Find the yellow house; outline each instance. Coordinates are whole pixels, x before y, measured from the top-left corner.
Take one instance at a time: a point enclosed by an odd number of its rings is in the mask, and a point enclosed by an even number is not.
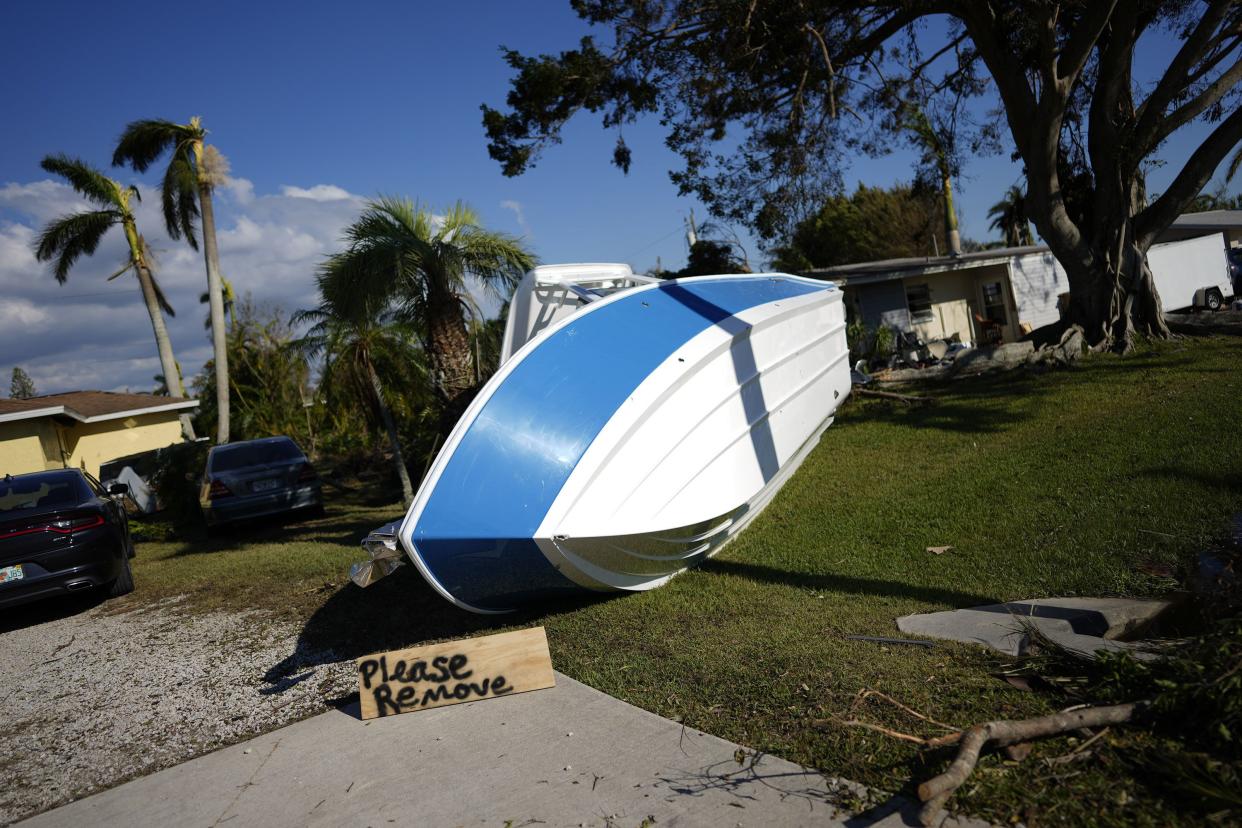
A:
[[[162,396],[94,391],[79,391],[23,399],[0,399],[0,474],[19,474],[57,468],[81,468],[97,478],[101,464],[117,458],[174,444],[183,440],[179,417],[197,407],[198,400]]]

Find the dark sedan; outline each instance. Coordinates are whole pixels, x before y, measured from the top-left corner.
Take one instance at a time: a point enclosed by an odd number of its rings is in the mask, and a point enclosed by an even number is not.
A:
[[[98,588],[104,589],[109,596],[119,596],[134,590],[130,559],[134,553],[126,513],[113,496],[126,493],[125,484],[116,484],[107,491],[96,481],[79,470],[53,470],[0,478],[0,607],[8,607],[45,597]]]
[[[209,529],[243,520],[303,510],[321,514],[323,510],[320,479],[307,457],[292,439],[283,436],[231,443],[214,447],[209,451],[200,493],[200,506]]]

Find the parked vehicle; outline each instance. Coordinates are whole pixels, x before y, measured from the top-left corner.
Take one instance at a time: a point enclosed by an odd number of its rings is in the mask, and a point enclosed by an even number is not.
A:
[[[47,597],[98,588],[104,589],[110,597],[132,592],[134,585],[130,563],[134,550],[125,510],[116,499],[129,491],[124,484],[116,484],[105,490],[94,478],[78,470],[66,469],[0,477],[0,607],[12,606]]]
[[[200,491],[200,506],[209,529],[249,519],[304,510],[318,514],[323,512],[321,481],[312,464],[294,441],[287,437],[279,436],[215,446],[209,450]]]
[[[1155,245],[1148,251],[1148,260],[1164,310],[1170,312],[1186,308],[1219,310],[1234,291],[1230,278],[1231,271],[1223,236],[1217,235]]]
[[[1242,297],[1242,248],[1234,248],[1232,247],[1227,250],[1227,255],[1230,277],[1232,284],[1235,297]]]

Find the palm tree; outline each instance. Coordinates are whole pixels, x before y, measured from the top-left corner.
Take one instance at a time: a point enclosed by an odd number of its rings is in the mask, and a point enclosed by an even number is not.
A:
[[[1003,198],[989,209],[988,216],[993,219],[989,228],[1002,232],[1007,246],[1031,245],[1034,243],[1025,208],[1026,193],[1018,186],[1012,184]]]
[[[62,154],[45,156],[41,164],[44,170],[62,177],[81,195],[102,209],[80,211],[54,220],[45,227],[36,242],[35,255],[38,261],[56,261],[52,272],[59,283],[64,284],[72,267],[80,256],[93,254],[107,231],[118,224],[122,227],[128,244],[129,260],[108,279],[114,279],[132,270],[138,279],[154,332],[164,377],[172,378],[171,390],[180,398],[186,395],[162,313],[176,316],[154,277],[150,251],[138,230],[130,201],[141,201],[137,187],[124,186],[82,161]],[[188,415],[183,415],[181,419],[183,434],[192,441],[195,436]]]
[[[394,319],[385,299],[365,296],[339,296],[331,288],[338,279],[338,269],[348,266],[343,253],[331,257],[321,267],[317,279],[320,286],[321,301],[318,307],[296,313],[292,320],[295,325],[310,324],[308,332],[294,344],[307,356],[325,355],[326,361],[324,375],[347,376],[361,389],[379,414],[387,435],[401,485],[404,502],[407,506],[414,500],[414,490],[405,463],[396,427],[376,365],[381,359],[416,364],[421,357],[411,343],[416,340],[409,327]]]
[[[517,237],[484,229],[476,212],[459,202],[438,216],[406,199],[382,198],[368,203],[361,217],[345,231],[346,250],[335,258],[320,287],[324,294],[342,298],[363,296],[378,307],[396,307],[401,317],[423,333],[425,349],[431,360],[433,389],[450,412],[461,406],[478,382],[466,318],[472,306],[467,284],[467,274],[478,280],[486,291],[499,298],[506,298],[523,274],[534,266],[535,258]]]
[[[114,166],[130,165],[136,172],[143,172],[168,151],[170,155],[162,185],[162,205],[167,231],[174,240],[184,237],[194,250],[199,248],[195,234],[195,219],[201,220],[208,288],[215,369],[218,421],[217,443],[222,444],[229,442],[229,383],[224,308],[212,197],[213,188],[224,181],[228,173],[227,162],[215,148],[205,144],[206,131],[196,115],[185,125],[165,120],[151,119],[131,122],[119,138],[112,161]]]

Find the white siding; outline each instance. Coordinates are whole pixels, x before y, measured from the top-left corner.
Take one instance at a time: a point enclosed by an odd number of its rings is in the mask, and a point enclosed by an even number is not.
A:
[[[1010,276],[1012,292],[1020,323],[1028,323],[1034,329],[1057,322],[1060,317],[1057,306],[1058,295],[1069,291],[1068,279],[1064,270],[1051,252],[1044,251],[1015,256],[1010,261]]]

